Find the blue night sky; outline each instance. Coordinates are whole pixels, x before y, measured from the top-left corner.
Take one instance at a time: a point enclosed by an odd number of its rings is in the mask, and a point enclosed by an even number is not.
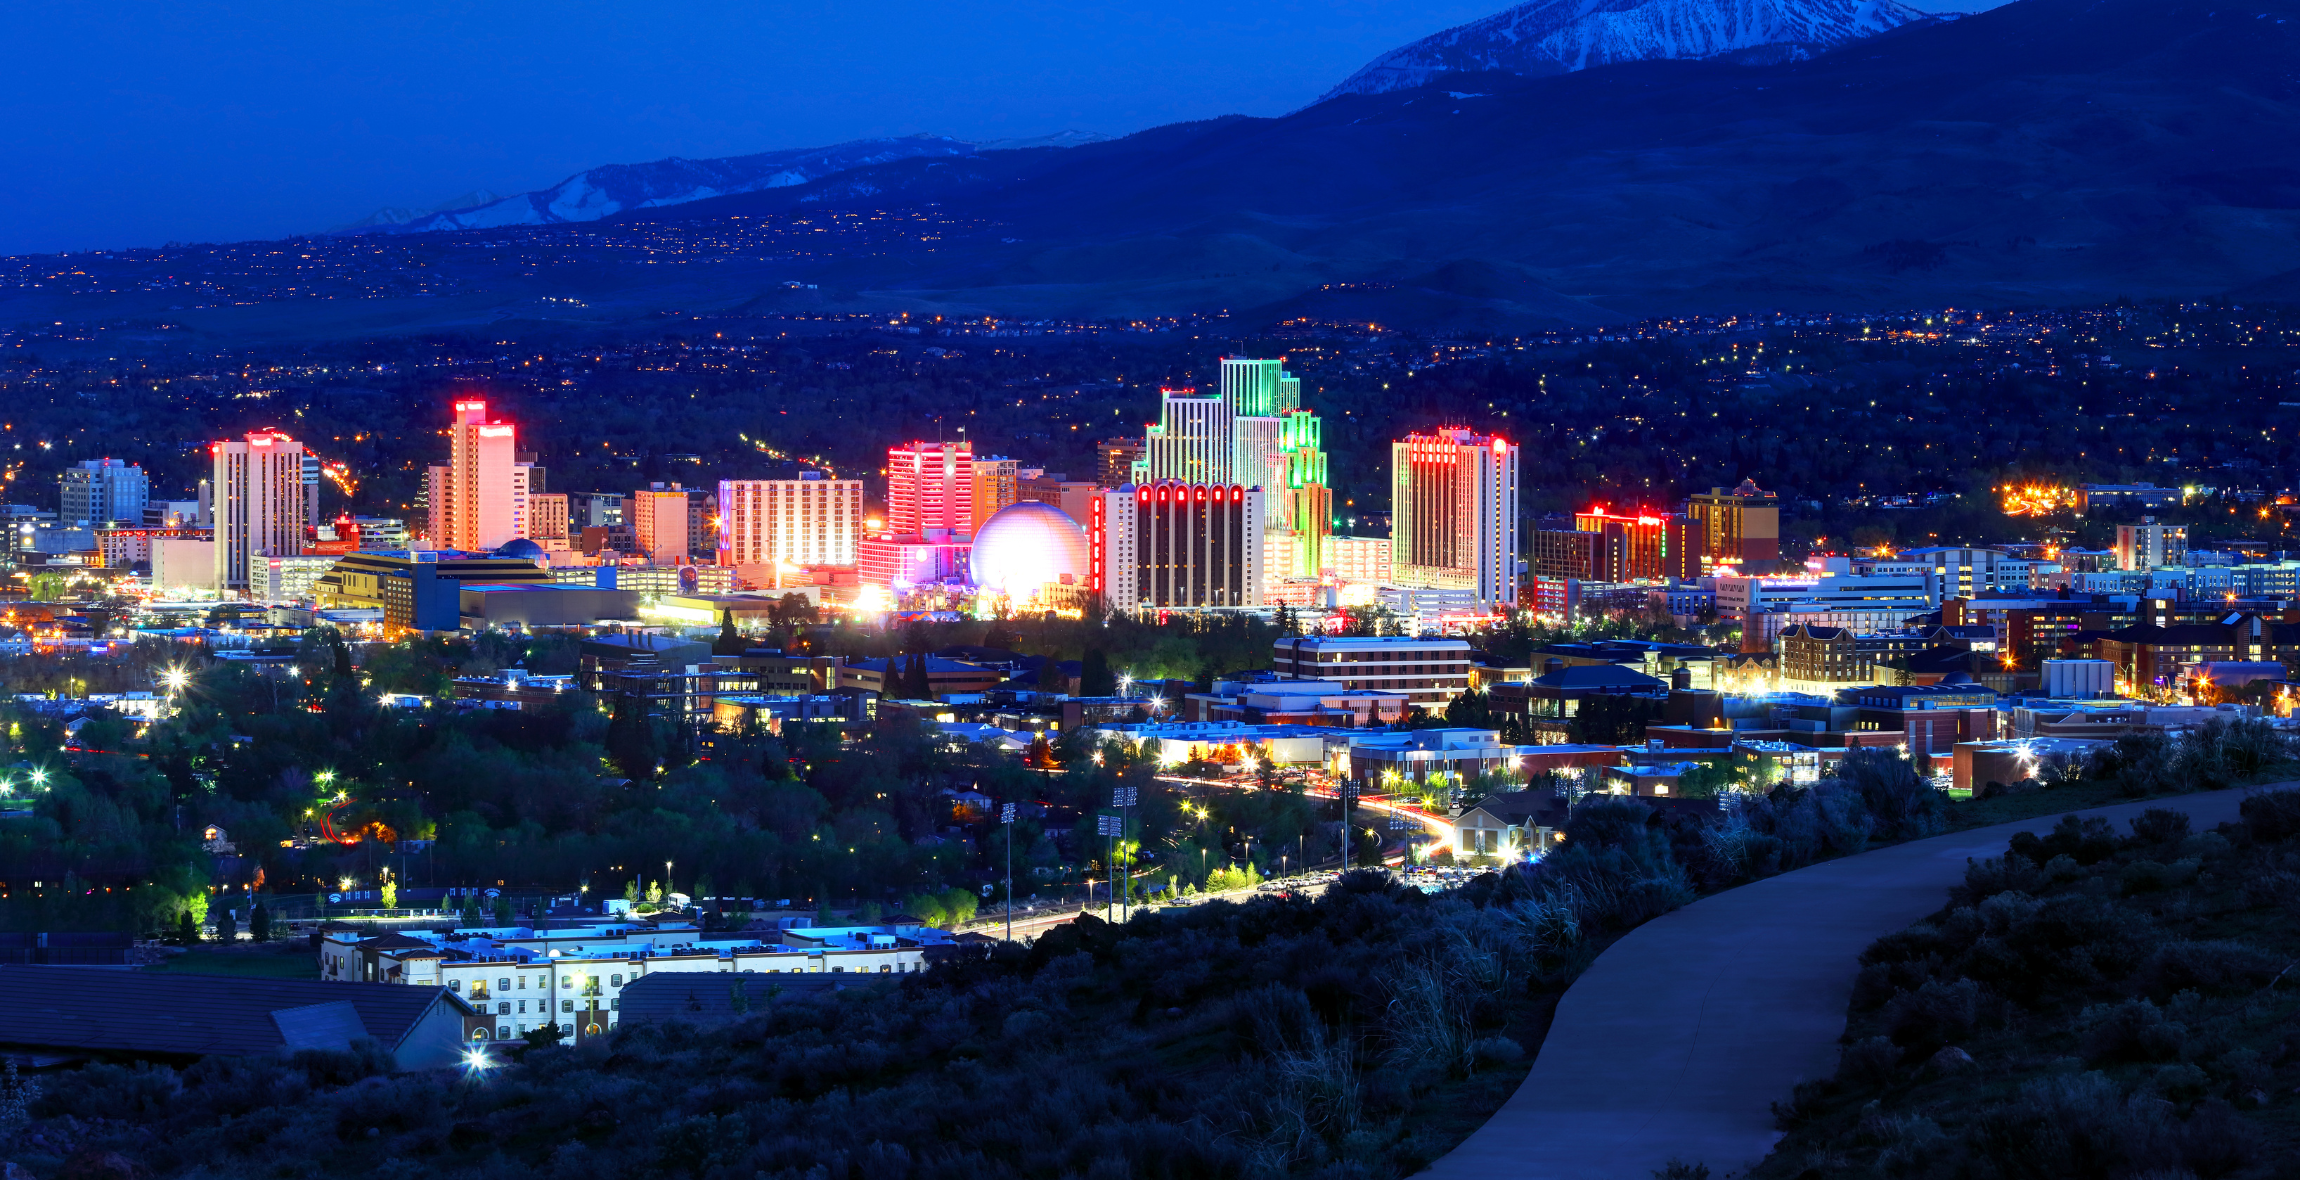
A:
[[[1118,7],[1023,0],[857,3],[702,0],[680,4],[407,0],[401,3],[221,3],[28,5],[12,13],[0,82],[0,120],[9,149],[0,171],[0,254],[282,236],[355,221],[381,206],[428,207],[481,187],[505,194],[546,186],[588,166],[674,156],[710,157],[922,131],[979,140],[1078,129],[1118,135],[1165,123],[1231,113],[1274,116],[1299,107],[1383,50],[1507,6],[1507,0],[1178,0]]]

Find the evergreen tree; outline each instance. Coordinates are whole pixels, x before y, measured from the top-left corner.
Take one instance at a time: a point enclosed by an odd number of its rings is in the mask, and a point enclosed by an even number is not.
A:
[[[177,944],[188,946],[197,943],[199,936],[199,929],[190,911],[185,909],[180,915],[177,933]]]
[[[250,930],[252,939],[258,943],[271,941],[271,915],[266,905],[259,900],[252,908],[250,920]]]
[[[1115,695],[1117,689],[1115,677],[1110,667],[1107,655],[1099,647],[1085,651],[1081,664],[1079,695],[1087,697],[1105,697]]]
[[[330,637],[333,651],[333,670],[336,677],[348,680],[354,676],[354,668],[348,648],[339,634],[331,633]]]
[[[237,923],[231,910],[226,909],[219,912],[215,925],[216,929],[215,936],[218,942],[228,944],[235,942],[237,937]]]
[[[903,693],[904,699],[919,700],[932,699],[932,686],[924,653],[914,653],[904,679]]]
[[[619,695],[616,700],[606,734],[606,749],[623,775],[636,782],[653,780],[662,756],[661,744],[643,703],[632,697]]]
[[[749,643],[736,628],[731,609],[722,612],[722,629],[713,644],[713,655],[740,656],[749,649]]]

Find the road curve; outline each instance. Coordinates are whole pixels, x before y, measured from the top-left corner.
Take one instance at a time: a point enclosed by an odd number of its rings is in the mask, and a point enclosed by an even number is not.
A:
[[[1970,858],[2000,855],[2018,831],[2046,831],[2057,814],[1916,841],[1806,868],[1711,896],[1632,931],[1602,954],[1564,996],[1528,1078],[1488,1123],[1421,1175],[1439,1180],[1647,1180],[1673,1160],[1706,1164],[1719,1178],[1746,1172],[1778,1141],[1769,1104],[1787,1097],[1796,1083],[1833,1074],[1859,952],[1870,942],[1939,909]],[[2150,807],[2187,812],[2200,830],[2237,817],[2241,799],[2257,787],[2113,805],[2076,813],[2107,817],[2119,827]]]

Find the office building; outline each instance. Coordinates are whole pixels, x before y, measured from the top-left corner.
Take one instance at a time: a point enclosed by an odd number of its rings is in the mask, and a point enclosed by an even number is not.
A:
[[[142,523],[148,498],[148,483],[142,467],[107,458],[80,462],[60,473],[59,522],[73,527],[98,528],[113,525],[135,526]]]
[[[1136,464],[1142,461],[1144,453],[1144,440],[1139,437],[1100,440],[1097,444],[1099,464],[1098,478],[1101,489],[1115,489],[1133,481],[1133,472]]]
[[[886,532],[898,537],[965,536],[974,532],[974,458],[969,442],[914,442],[888,450]]]
[[[863,519],[863,482],[831,479],[818,472],[804,472],[797,479],[720,481],[717,494],[718,516],[717,563],[722,566],[758,566],[765,577],[745,575],[754,584],[780,586],[779,572],[810,566],[855,566]]]
[[[261,431],[211,444],[214,495],[215,588],[226,591],[254,589],[253,572],[262,558],[302,554],[306,527],[315,526],[303,479],[304,444],[278,431]]]
[[[1170,482],[1202,485],[1229,484],[1232,480],[1234,414],[1228,400],[1220,395],[1200,396],[1194,387],[1161,388],[1160,422],[1148,428],[1144,441],[1143,471],[1145,483]]]
[[[620,526],[629,524],[624,517],[624,494],[619,492],[594,492],[576,495],[571,502],[571,536],[578,528]]]
[[[1225,355],[1220,362],[1220,395],[1237,417],[1275,417],[1300,407],[1300,381],[1283,369],[1284,359],[1260,359]]]
[[[1574,514],[1575,531],[1595,536],[1598,541],[1591,552],[1595,563],[1587,574],[1569,575],[1604,582],[1656,581],[1674,575],[1679,566],[1672,561],[1670,542],[1675,521],[1671,514],[1642,511],[1614,514],[1601,505]]]
[[[344,555],[313,581],[311,594],[320,607],[379,610],[388,636],[413,631],[456,631],[463,626],[461,591],[465,586],[551,585],[552,573],[526,558],[431,550],[392,552],[360,552]]]
[[[1264,499],[1262,491],[1239,486],[1162,482],[1107,491],[1099,500],[1089,530],[1090,589],[1101,596],[1105,608],[1115,613],[1173,609],[1235,609],[1262,605],[1264,594]]]
[[[211,523],[207,515],[208,504],[204,498],[196,500],[172,501],[148,500],[142,515],[142,527],[168,529],[209,527]],[[202,488],[206,489],[209,481],[202,480]]]
[[[1729,567],[1743,574],[1772,573],[1778,566],[1780,558],[1779,503],[1775,493],[1758,488],[1752,480],[1745,480],[1732,490],[1714,486],[1709,492],[1688,497],[1680,526],[1679,565],[1670,575],[1691,578],[1717,572],[1719,567]]]
[[[972,461],[972,506],[969,516],[973,528],[978,528],[998,512],[1018,501],[1019,460],[995,456],[975,456]]]
[[[1482,603],[1499,606],[1515,604],[1518,586],[1518,487],[1519,449],[1502,439],[1461,428],[1444,428],[1427,433],[1416,433],[1392,444],[1392,563],[1400,583],[1474,590]]]
[[[2155,524],[2153,518],[2145,517],[2140,524],[2118,526],[2115,553],[2119,568],[2128,571],[2144,571],[2183,563],[2188,549],[2185,526]]]
[[[1873,559],[1857,563],[1860,572],[1880,575],[1933,573],[1940,598],[1971,598],[1988,595],[2025,594],[2031,590],[2032,575],[2038,566],[2051,564],[2016,558],[2001,550],[1967,547],[1932,547],[1906,550],[1889,558]]]
[[[1441,708],[1468,687],[1471,647],[1461,639],[1406,637],[1347,637],[1312,635],[1283,638],[1274,643],[1272,670],[1280,678],[1333,682],[1352,690],[1372,689],[1405,694],[1420,708]]]

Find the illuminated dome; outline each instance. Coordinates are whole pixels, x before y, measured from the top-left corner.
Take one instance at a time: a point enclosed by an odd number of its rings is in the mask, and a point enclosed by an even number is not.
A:
[[[970,572],[976,588],[1003,594],[1017,602],[1037,597],[1043,586],[1062,583],[1085,584],[1089,570],[1089,545],[1083,530],[1068,514],[1049,504],[1020,501],[994,514],[975,534],[970,555]]]
[[[546,557],[546,551],[534,541],[526,538],[516,538],[494,550],[494,556],[509,558],[521,558],[536,561],[543,561]]]

